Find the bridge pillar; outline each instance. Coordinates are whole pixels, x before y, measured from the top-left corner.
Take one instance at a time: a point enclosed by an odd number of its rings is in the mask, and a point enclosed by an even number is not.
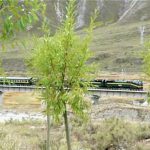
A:
[[[3,102],[3,93],[4,92],[0,91],[0,106],[2,106]]]

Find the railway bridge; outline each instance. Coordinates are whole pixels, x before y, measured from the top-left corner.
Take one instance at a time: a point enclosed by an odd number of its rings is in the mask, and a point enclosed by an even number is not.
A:
[[[118,89],[120,90],[116,89],[115,90],[113,89],[88,89],[89,92],[93,95],[97,95],[101,97],[108,96],[112,96],[110,97],[115,96],[122,97],[137,98],[141,98],[146,99],[148,95],[148,91],[140,91],[132,90],[128,90]]]
[[[136,98],[140,98],[147,99],[148,93],[147,91],[142,91],[126,90],[121,90],[105,89],[90,89],[89,87],[88,91],[90,91],[86,94],[91,95],[95,95],[101,97],[105,97],[109,96],[113,97],[114,96],[123,97]],[[44,90],[44,87],[38,87],[38,88],[35,86],[22,86],[6,85],[0,85],[0,101],[2,101],[4,91],[5,92],[32,92],[36,90]]]

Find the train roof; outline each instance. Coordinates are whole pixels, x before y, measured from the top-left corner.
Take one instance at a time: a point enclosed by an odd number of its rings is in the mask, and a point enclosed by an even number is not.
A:
[[[0,79],[4,79],[15,80],[28,80],[33,78],[31,77],[0,77]]]

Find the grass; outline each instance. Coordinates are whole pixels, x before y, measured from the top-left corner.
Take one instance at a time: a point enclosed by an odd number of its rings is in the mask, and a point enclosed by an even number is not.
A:
[[[128,122],[118,119],[114,118],[102,121],[98,123],[91,123],[89,122],[85,124],[81,124],[81,121],[78,119],[72,118],[70,124],[72,125],[71,132],[71,142],[73,150],[81,149],[88,150],[103,150],[107,148],[118,149],[122,147],[128,150],[139,150],[137,149],[144,150],[148,149],[150,142],[146,139],[150,138],[150,124],[138,124],[134,122]],[[0,139],[1,137],[0,145],[0,149],[3,150],[7,149],[8,150],[18,150],[22,149],[31,150],[45,150],[46,132],[46,126],[45,122],[27,121],[22,122],[10,121],[0,125]],[[51,124],[51,146],[52,150],[66,150],[65,132],[64,128],[61,124],[57,125],[58,124]]]
[[[42,142],[45,141],[45,132],[41,132],[43,131],[45,127],[43,127],[43,123],[37,122],[33,122],[34,121],[30,122],[6,122],[5,124],[1,124],[0,127],[0,139],[1,137],[0,145],[0,149],[3,150],[7,149],[8,150],[14,150],[25,149],[29,150],[33,149],[38,150],[42,149]],[[41,144],[41,149],[40,147]]]
[[[25,110],[31,111],[29,110],[36,111],[41,111],[41,104],[39,98],[38,100],[38,95],[37,93],[27,92],[28,93],[22,92],[5,92],[3,96],[3,108],[8,109],[16,109],[22,111],[27,111]]]

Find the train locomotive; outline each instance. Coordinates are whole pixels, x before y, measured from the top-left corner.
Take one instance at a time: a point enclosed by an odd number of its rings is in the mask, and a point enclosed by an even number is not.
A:
[[[139,80],[105,80],[98,79],[91,81],[91,85],[95,88],[99,88],[110,89],[122,89],[137,90],[143,90],[143,82]]]

